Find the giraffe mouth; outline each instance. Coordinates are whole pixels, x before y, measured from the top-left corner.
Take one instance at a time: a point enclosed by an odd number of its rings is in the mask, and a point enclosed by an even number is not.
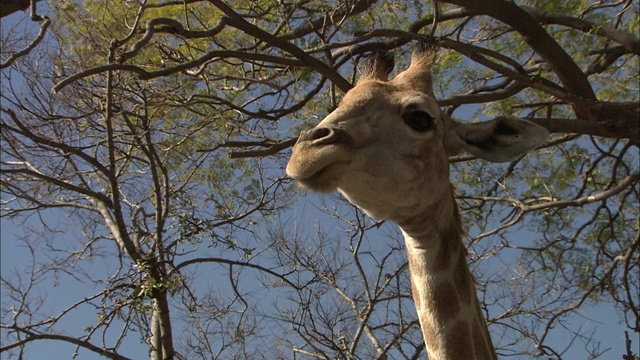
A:
[[[303,178],[294,178],[300,187],[317,192],[324,193],[334,192],[338,187],[341,178],[347,167],[350,163],[350,161],[342,161],[338,162],[334,162]]]
[[[330,192],[335,190],[346,167],[351,161],[351,155],[352,142],[349,136],[342,130],[317,128],[301,134],[293,149],[291,158],[286,169],[287,175],[297,181],[301,187],[320,192]]]

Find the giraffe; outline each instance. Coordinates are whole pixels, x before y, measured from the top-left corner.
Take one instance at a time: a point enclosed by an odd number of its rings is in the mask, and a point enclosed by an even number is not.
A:
[[[348,200],[374,218],[390,221],[398,225],[405,239],[413,296],[429,359],[434,360],[483,359],[498,359],[477,297],[474,281],[466,261],[466,249],[462,241],[462,223],[449,178],[449,157],[463,151],[493,162],[511,161],[547,141],[548,131],[529,121],[505,118],[470,124],[456,122],[441,110],[434,98],[431,69],[436,51],[434,42],[419,42],[413,49],[410,66],[392,79],[387,78],[393,68],[393,56],[377,52],[362,64],[360,77],[353,88],[347,92],[338,107],[314,128],[300,133],[285,172],[303,188],[322,193],[338,191]]]

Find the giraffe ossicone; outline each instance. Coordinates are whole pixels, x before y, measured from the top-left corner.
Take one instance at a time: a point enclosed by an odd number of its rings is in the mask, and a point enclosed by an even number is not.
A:
[[[317,192],[338,191],[371,216],[396,223],[403,232],[407,249],[413,296],[430,360],[479,359],[497,359],[475,290],[474,282],[466,262],[466,251],[462,242],[462,227],[449,178],[449,157],[464,151],[489,161],[500,162],[513,160],[547,141],[548,130],[528,121],[504,117],[489,121],[469,124],[456,122],[440,109],[434,97],[431,71],[436,51],[432,43],[421,42],[414,48],[410,66],[392,79],[387,79],[393,68],[393,58],[385,53],[376,53],[361,66],[362,74],[355,86],[346,93],[340,105],[314,128],[301,133],[285,172],[302,187]]]

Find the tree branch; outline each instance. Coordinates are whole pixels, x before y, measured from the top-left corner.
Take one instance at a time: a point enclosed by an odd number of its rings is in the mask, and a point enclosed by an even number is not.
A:
[[[303,288],[287,279],[285,275],[279,274],[272,270],[259,265],[248,262],[239,261],[226,259],[222,258],[197,258],[188,260],[181,263],[175,266],[167,275],[168,278],[175,272],[179,272],[183,268],[194,264],[207,263],[216,263],[252,268],[268,274],[278,278],[293,288],[297,290],[301,290]]]
[[[39,334],[25,328],[18,327],[17,325],[10,326],[2,325],[1,327],[8,330],[13,330],[27,335],[27,339],[20,340],[10,344],[0,347],[0,353],[14,348],[23,346],[30,342],[40,340],[57,340],[73,344],[85,349],[113,360],[130,360],[130,358],[125,357],[101,347],[95,345],[87,341],[81,340],[78,338],[56,334]]]
[[[160,70],[152,71],[147,71],[140,67],[134,65],[122,64],[113,62],[108,64],[98,66],[84,70],[68,77],[55,84],[52,90],[55,94],[71,83],[86,77],[109,71],[127,71],[137,74],[140,79],[147,80],[180,72],[204,65],[214,58],[236,58],[246,60],[251,60],[262,61],[285,66],[293,66],[300,67],[302,63],[293,59],[289,59],[257,53],[251,53],[235,51],[214,50],[206,53],[202,56],[196,59],[171,67]]]
[[[256,150],[234,151],[230,153],[230,158],[262,157],[273,155],[281,151],[294,145],[297,140],[297,136],[277,143],[261,142],[252,142],[230,141],[226,141],[219,145],[222,147],[236,147],[255,146],[266,147],[266,149],[260,150]],[[200,151],[212,151],[207,149],[199,150]]]
[[[336,11],[328,12],[323,16],[314,20],[312,20],[305,25],[296,28],[279,36],[279,38],[286,41],[301,37],[320,30],[326,29],[328,23],[334,24],[339,22],[346,18],[355,16],[365,11],[378,1],[376,0],[359,0],[352,5],[344,6]]]
[[[10,66],[19,58],[26,55],[38,45],[43,39],[45,34],[51,23],[50,18],[42,16],[36,21],[42,21],[38,33],[34,39],[25,47],[21,50],[12,54],[8,59],[0,64],[0,69],[6,68]]]
[[[217,7],[230,18],[229,25],[235,27],[249,35],[254,37],[270,45],[278,48],[292,55],[301,61],[305,65],[317,71],[331,81],[344,92],[348,91],[353,86],[336,71],[328,65],[306,53],[301,49],[285,40],[271,34],[247,22],[242,16],[237,13],[221,0],[209,0],[210,3]]]
[[[111,208],[113,205],[112,201],[105,195],[76,185],[61,179],[56,178],[28,169],[9,169],[3,168],[1,172],[4,174],[11,174],[22,175],[39,179],[45,182],[76,193],[81,194],[101,202]],[[26,178],[21,180],[27,180]]]
[[[41,146],[49,146],[57,149],[64,153],[72,154],[77,156],[92,166],[93,166],[103,174],[108,176],[108,169],[95,158],[90,156],[78,148],[68,145],[62,142],[54,141],[49,138],[43,137],[33,132],[33,129],[26,125],[23,121],[19,120],[18,116],[13,110],[0,106],[0,110],[10,116],[12,120],[19,128],[16,128],[8,125],[4,122],[0,123],[0,129],[5,129],[14,133],[19,134],[28,138],[35,143]]]
[[[630,33],[606,26],[598,25],[588,21],[564,15],[548,13],[539,9],[528,6],[522,6],[520,7],[534,17],[537,21],[543,24],[554,24],[566,26],[584,32],[591,32],[622,45],[629,52],[640,56],[640,40]]]
[[[538,54],[545,60],[567,89],[573,94],[591,100],[597,99],[591,85],[582,71],[574,61],[554,39],[546,32],[529,12],[512,2],[500,0],[477,1],[473,0],[444,0],[447,2],[466,7],[479,14],[485,14],[505,23],[522,35],[524,41]]]
[[[546,128],[551,133],[570,133],[599,136],[607,138],[624,139],[629,139],[632,143],[638,145],[640,138],[640,124],[637,119],[630,118],[628,122],[624,119],[612,120],[608,121],[605,119],[596,122],[579,119],[553,118],[527,118],[526,120],[531,121]]]
[[[0,18],[10,15],[18,11],[22,11],[27,10],[32,5],[42,0],[0,0]]]

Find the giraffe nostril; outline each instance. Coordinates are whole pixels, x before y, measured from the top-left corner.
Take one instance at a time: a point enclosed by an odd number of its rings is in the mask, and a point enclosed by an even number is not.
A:
[[[320,127],[305,131],[300,134],[299,141],[311,141],[313,145],[325,145],[337,142],[340,137],[337,131],[331,128],[325,127]]]

